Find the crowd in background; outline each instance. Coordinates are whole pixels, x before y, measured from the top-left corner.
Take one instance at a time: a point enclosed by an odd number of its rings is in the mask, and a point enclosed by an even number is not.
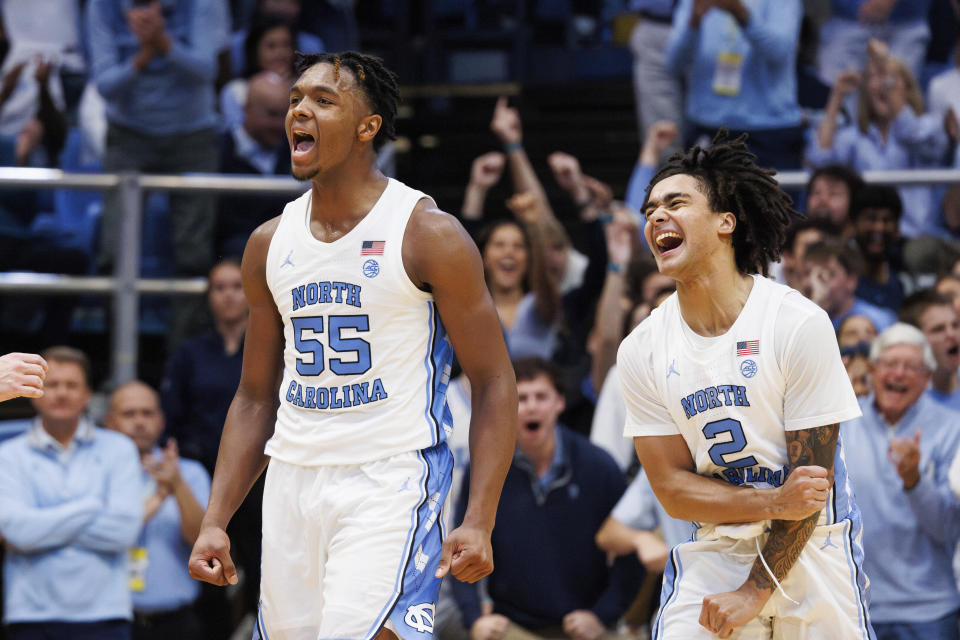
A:
[[[612,632],[644,634],[670,547],[689,537],[692,528],[663,512],[622,433],[625,411],[616,373],[617,348],[624,336],[673,292],[674,282],[658,273],[641,234],[644,193],[661,160],[680,147],[709,144],[721,127],[732,137],[745,133],[762,167],[811,170],[806,189],[790,191],[805,217],[793,225],[769,276],[803,293],[827,313],[865,416],[841,427],[849,471],[863,511],[867,572],[873,583],[872,620],[881,625],[956,631],[960,596],[951,566],[960,526],[960,465],[952,468],[960,437],[960,186],[865,184],[862,173],[873,170],[960,168],[960,48],[949,65],[929,62],[930,44],[946,29],[956,41],[960,4],[952,0],[607,0],[593,11],[597,33],[627,22],[641,146],[624,194],[592,176],[578,158],[560,149],[543,158],[527,155],[522,111],[500,97],[490,111],[491,150],[473,160],[457,216],[478,244],[487,281],[518,376],[521,430],[494,537],[497,570],[479,587],[446,581],[434,619],[439,637],[479,640],[549,637],[595,640]],[[241,582],[223,591],[187,579],[186,560],[207,496],[224,417],[238,381],[247,314],[238,260],[251,229],[281,212],[286,196],[149,195],[146,205],[143,275],[208,276],[204,305],[177,303],[170,317],[168,358],[157,390],[141,382],[94,390],[87,356],[70,346],[50,348],[46,398],[34,402],[37,419],[20,423],[24,434],[0,444],[0,533],[6,545],[3,611],[11,636],[29,622],[97,624],[95,637],[111,637],[113,621],[133,618],[136,638],[244,636],[256,611],[259,568],[259,493],[254,490],[230,526]],[[295,50],[311,52],[357,44],[351,2],[250,1],[4,0],[0,4],[0,164],[85,171],[204,172],[286,176],[291,162],[283,127]],[[0,269],[82,274],[110,272],[123,205],[113,193],[6,191],[0,205]],[[455,488],[468,476],[469,383],[454,370],[447,397],[454,418]],[[42,301],[37,329],[51,346],[68,333],[74,298]],[[0,323],[18,321],[21,303],[7,295],[0,302]],[[506,203],[487,197],[503,179],[511,183]],[[462,493],[446,511],[453,520],[464,504]],[[101,411],[89,401],[110,391]],[[381,169],[393,172],[388,145]],[[203,314],[211,329],[195,332]]]

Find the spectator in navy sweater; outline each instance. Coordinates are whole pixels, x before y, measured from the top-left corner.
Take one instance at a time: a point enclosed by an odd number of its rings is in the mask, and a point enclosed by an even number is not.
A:
[[[540,358],[523,358],[515,361],[519,401],[519,429],[516,452],[502,492],[492,539],[495,569],[485,584],[492,602],[492,613],[483,611],[477,585],[454,582],[454,593],[473,640],[529,639],[531,633],[538,637],[595,640],[605,635],[634,597],[639,583],[639,566],[635,557],[625,556],[608,567],[606,554],[595,546],[594,535],[625,490],[624,476],[610,456],[581,436],[556,422],[565,405],[557,374],[550,364]],[[463,518],[469,485],[469,470],[465,475],[457,511],[457,521]]]

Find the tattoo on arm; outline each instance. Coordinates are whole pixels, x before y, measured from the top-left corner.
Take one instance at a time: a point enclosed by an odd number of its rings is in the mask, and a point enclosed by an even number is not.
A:
[[[771,532],[762,551],[763,556],[778,581],[782,581],[796,562],[813,532],[820,515],[819,511],[803,520],[795,521],[774,520],[771,524]],[[786,435],[789,464],[791,469],[801,466],[814,465],[826,468],[830,474],[832,483],[833,465],[839,430],[839,425],[832,425],[795,431],[788,431]],[[747,581],[760,589],[776,589],[769,573],[758,558],[754,563]]]

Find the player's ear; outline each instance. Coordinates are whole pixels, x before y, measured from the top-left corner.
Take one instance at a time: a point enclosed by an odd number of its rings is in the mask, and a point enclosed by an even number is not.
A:
[[[363,118],[358,126],[357,133],[358,139],[362,142],[372,142],[379,131],[382,124],[382,117],[376,114],[372,114]]]
[[[732,235],[737,225],[737,217],[731,212],[722,212],[716,215],[719,215],[718,226],[718,233],[725,235]]]

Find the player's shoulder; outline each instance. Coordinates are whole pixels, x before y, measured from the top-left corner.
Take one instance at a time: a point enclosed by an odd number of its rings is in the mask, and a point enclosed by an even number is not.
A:
[[[822,323],[830,324],[828,315],[822,308],[798,291],[788,286],[764,277],[756,277],[756,283],[760,296],[768,300],[776,300],[779,304],[774,308],[764,308],[763,312],[768,319],[773,319],[777,326],[786,325],[795,327],[806,323],[812,319]]]
[[[459,241],[462,236],[463,227],[456,217],[440,209],[434,200],[428,196],[424,195],[414,205],[407,227],[406,234],[417,240],[438,241]]]
[[[798,329],[802,326],[813,326],[833,334],[833,325],[826,311],[814,302],[806,297],[801,293],[784,285],[775,284],[779,287],[784,287],[787,291],[784,296],[776,317],[776,323],[791,328]]]

